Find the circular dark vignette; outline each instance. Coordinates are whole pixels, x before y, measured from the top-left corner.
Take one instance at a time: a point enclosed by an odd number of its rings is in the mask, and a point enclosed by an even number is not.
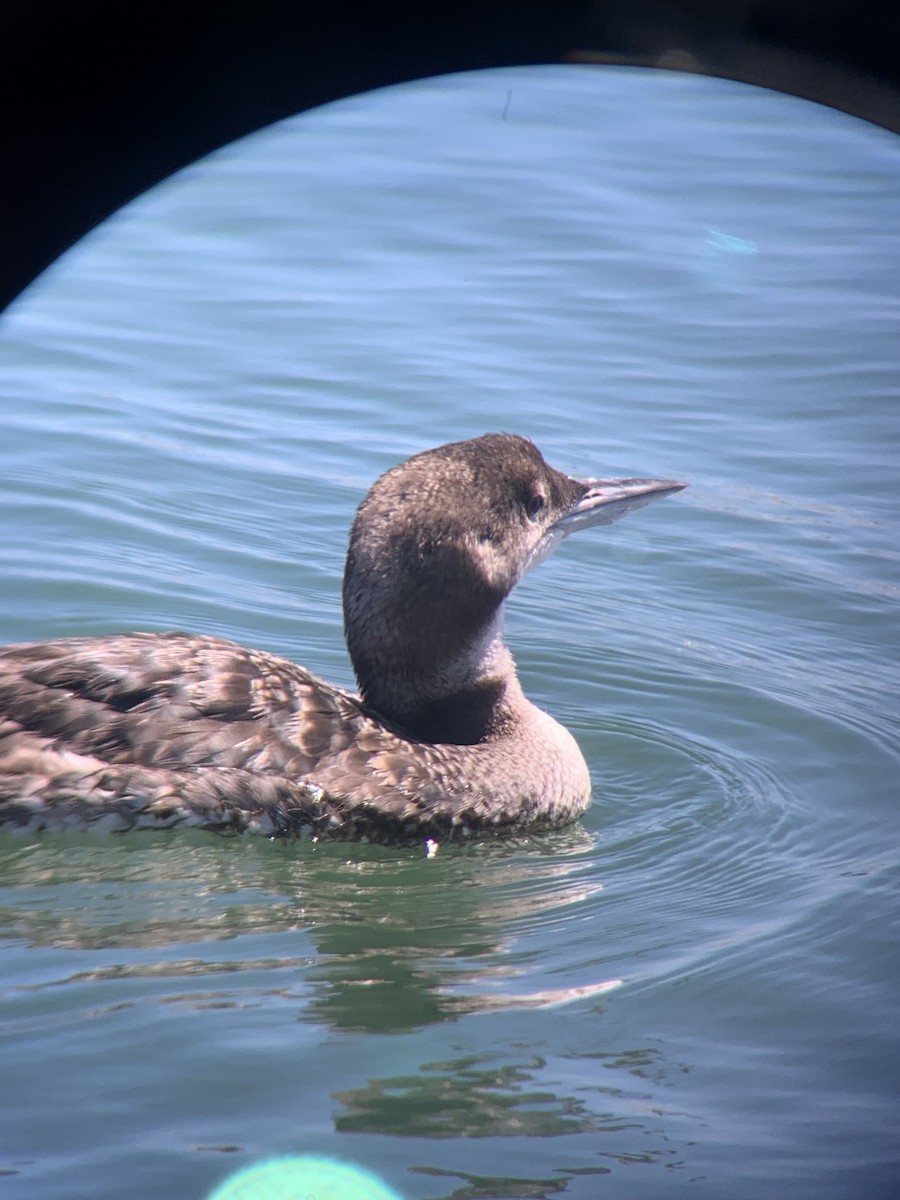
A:
[[[816,100],[900,132],[900,8],[880,0],[460,0],[439,4],[393,0],[262,0],[231,6],[216,0],[113,0],[4,0],[0,10],[0,308],[4,307],[61,253],[123,204],[193,160],[274,121],[347,95],[441,73],[536,63],[589,62],[680,69],[758,84]]]

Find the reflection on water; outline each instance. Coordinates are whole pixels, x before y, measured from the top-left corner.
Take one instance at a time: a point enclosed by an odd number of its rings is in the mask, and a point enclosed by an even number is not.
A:
[[[15,987],[7,1017],[25,1031],[72,1010],[93,1021],[129,1014],[142,1025],[156,1020],[146,1010],[240,1016],[257,1009],[312,1026],[317,1038],[366,1033],[392,1037],[456,1024],[464,1017],[588,1005],[597,1018],[594,1043],[567,1054],[526,1045],[528,1035],[494,1039],[493,1047],[460,1053],[455,1033],[445,1042],[448,1058],[428,1058],[434,1039],[427,1034],[405,1071],[334,1088],[332,1121],[336,1134],[423,1138],[591,1138],[598,1158],[627,1163],[666,1161],[677,1154],[663,1130],[653,1093],[679,1065],[667,1064],[661,1050],[604,1045],[602,998],[615,981],[571,984],[540,969],[540,946],[585,921],[603,889],[591,876],[597,838],[578,828],[531,841],[442,849],[438,857],[379,847],[347,847],[216,839],[204,834],[150,835],[139,843],[67,834],[24,846],[9,836],[0,843],[3,877],[9,889],[31,888],[32,908],[0,908],[5,933],[54,954],[34,982]],[[446,1196],[554,1195],[587,1168],[506,1177],[454,1171],[419,1161],[416,1171],[449,1188]],[[194,1148],[249,1153],[248,1142],[197,1138]],[[608,1174],[610,1166],[597,1165],[589,1173]]]
[[[560,1094],[548,1086],[547,1077],[565,1066],[564,1061],[550,1065],[544,1056],[525,1054],[523,1047],[515,1060],[496,1052],[448,1061],[423,1063],[414,1074],[373,1080],[363,1087],[335,1094],[345,1110],[337,1116],[336,1126],[345,1132],[399,1133],[432,1137],[518,1135],[553,1137],[588,1131],[617,1134],[644,1127],[651,1094],[641,1081],[653,1076],[655,1083],[665,1076],[666,1066],[660,1051],[648,1048],[585,1053],[593,1065],[591,1086],[579,1088],[579,1096]]]
[[[334,1094],[344,1107],[335,1123],[342,1132],[370,1132],[432,1137],[539,1136],[556,1136],[583,1132],[600,1127],[585,1101],[559,1096],[538,1085],[538,1076],[546,1065],[540,1057],[516,1063],[504,1061],[491,1064],[489,1056],[438,1063],[423,1063],[416,1073],[373,1081],[363,1087]]]
[[[68,836],[22,847],[8,839],[4,877],[8,888],[30,887],[34,902],[27,910],[0,907],[5,936],[27,939],[28,944],[74,950],[122,951],[113,962],[37,985],[43,988],[88,980],[214,978],[213,991],[178,995],[179,1003],[227,1003],[221,976],[239,972],[243,980],[277,972],[277,989],[289,991],[291,974],[303,973],[304,1019],[342,1029],[395,1032],[455,1018],[464,1013],[508,1007],[543,1007],[602,994],[613,985],[607,980],[522,994],[515,986],[531,955],[516,948],[521,935],[544,929],[603,890],[588,878],[593,837],[577,828],[512,849],[508,843],[442,851],[437,859],[373,847],[355,847],[351,859],[340,846],[251,841],[237,848],[201,834],[165,841],[155,834],[123,855],[120,844]],[[265,956],[247,949],[275,939],[283,950],[285,932],[295,934],[297,956]],[[132,952],[162,947],[168,952],[148,958]],[[187,947],[206,945],[203,956],[187,956]],[[238,942],[233,958],[223,953],[223,943]]]
[[[562,1082],[568,1063],[518,1046],[445,1061],[422,1063],[415,1072],[372,1080],[364,1086],[335,1093],[342,1106],[336,1117],[336,1126],[342,1133],[413,1137],[424,1139],[514,1137],[549,1139],[585,1138],[599,1164],[593,1167],[567,1167],[565,1148],[543,1158],[556,1164],[553,1177],[485,1176],[422,1166],[413,1169],[433,1177],[464,1179],[465,1185],[446,1194],[451,1197],[536,1196],[554,1195],[577,1176],[611,1174],[611,1163],[661,1165],[671,1169],[683,1166],[683,1152],[698,1119],[660,1105],[659,1088],[668,1074],[687,1070],[682,1064],[668,1064],[657,1047],[587,1052],[580,1056],[591,1063],[590,1081],[574,1088]]]
[[[461,1171],[419,1167],[411,1169],[423,1175],[440,1179],[446,1178],[463,1180],[465,1184],[446,1194],[447,1200],[487,1200],[491,1198],[512,1196],[526,1200],[547,1200],[568,1190],[568,1185],[575,1176],[610,1175],[610,1167],[592,1167],[569,1170],[552,1178],[527,1180],[509,1176],[478,1176]]]

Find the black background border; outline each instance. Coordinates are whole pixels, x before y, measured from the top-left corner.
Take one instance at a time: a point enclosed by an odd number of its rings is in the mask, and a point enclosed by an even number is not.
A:
[[[442,73],[541,62],[604,62],[688,70],[751,82],[819,101],[900,132],[900,6],[883,0],[563,0],[451,0],[446,4],[400,0],[269,0],[230,4],[225,0],[134,0],[5,0],[0,8],[0,308],[5,306],[63,251],[126,202],[196,158],[285,116],[363,90]]]

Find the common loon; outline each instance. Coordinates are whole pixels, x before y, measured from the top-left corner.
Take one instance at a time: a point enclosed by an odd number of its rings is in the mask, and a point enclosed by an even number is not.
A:
[[[220,639],[177,632],[69,638],[0,648],[0,824],[29,830],[98,828],[111,831],[193,825],[211,830],[396,842],[430,841],[546,829],[573,821],[589,804],[591,785],[584,758],[570,733],[525,698],[502,634],[503,603],[517,582],[573,531],[606,523],[686,485],[653,479],[576,480],[550,467],[532,442],[515,435],[494,433],[421,452],[378,478],[359,508],[352,526],[343,582],[344,629],[360,695],[332,686],[288,660]]]

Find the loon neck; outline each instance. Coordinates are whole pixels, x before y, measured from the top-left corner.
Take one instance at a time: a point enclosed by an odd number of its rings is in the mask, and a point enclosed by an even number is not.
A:
[[[503,640],[498,622],[492,636],[480,639],[465,652],[443,660],[437,657],[426,667],[421,662],[413,672],[404,668],[403,660],[395,658],[389,663],[382,660],[377,670],[357,670],[363,701],[371,711],[418,740],[434,743],[470,745],[492,740],[510,731],[528,702],[521,691],[512,657]]]

